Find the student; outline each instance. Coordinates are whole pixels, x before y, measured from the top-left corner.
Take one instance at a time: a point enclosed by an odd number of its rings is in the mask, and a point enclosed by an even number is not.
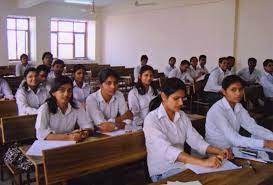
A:
[[[169,65],[165,67],[164,72],[165,76],[168,77],[170,72],[177,67],[175,67],[176,59],[175,57],[170,57],[169,61]]]
[[[22,86],[17,91],[15,96],[19,115],[37,114],[38,109],[45,101],[49,96],[47,89],[42,85],[40,85],[38,78],[38,74],[37,69],[31,67],[26,70],[24,74],[24,79],[25,81]]]
[[[20,57],[20,59],[21,63],[19,63],[16,65],[16,69],[15,70],[16,76],[23,76],[26,69],[32,66],[28,63],[28,55],[24,54],[23,53]]]
[[[259,82],[260,75],[260,71],[259,71],[256,69],[255,69],[257,62],[258,61],[254,58],[249,58],[248,61],[248,67],[243,69],[238,72],[238,76],[243,80],[245,81],[245,83],[249,85],[254,84]]]
[[[230,75],[231,73],[232,75],[237,73],[236,72],[234,65],[235,65],[235,57],[231,56],[229,56],[227,57],[228,63],[228,70],[230,71]]]
[[[220,100],[215,103],[210,109],[207,114],[205,127],[206,129],[206,138],[207,142],[211,144],[220,148],[228,148],[234,146],[261,148],[268,148],[273,149],[273,133],[270,131],[256,124],[255,120],[251,118],[247,111],[240,102],[243,97],[244,91],[244,87],[243,82],[240,77],[234,75],[230,75],[224,79],[222,85],[224,97]],[[252,134],[257,139],[245,137],[240,135],[239,132],[240,127],[242,127]]]
[[[52,67],[52,71],[50,72],[48,76],[48,80],[51,80],[52,79],[61,77],[63,74],[64,69],[65,65],[63,60],[58,59],[56,60],[55,60]]]
[[[128,111],[127,105],[124,97],[121,92],[117,90],[119,77],[117,73],[111,69],[107,68],[100,71],[98,78],[100,83],[100,89],[87,97],[86,104],[86,110],[89,116],[94,122],[100,131],[105,132],[110,132],[119,129],[123,129],[125,126],[125,124],[130,124],[132,119],[133,119],[133,115],[131,111]]]
[[[185,167],[185,163],[189,163],[206,167],[218,167],[221,165],[221,161],[225,158],[232,158],[232,153],[228,150],[221,150],[208,144],[202,137],[193,127],[190,120],[187,116],[181,109],[185,95],[186,88],[183,82],[176,78],[169,78],[163,85],[161,94],[151,102],[150,107],[151,112],[147,116],[144,121],[144,130],[147,153],[147,160],[149,172],[151,179],[155,182],[159,180],[178,173],[186,169]],[[214,154],[206,159],[195,157],[184,152],[184,147],[186,141],[190,146],[201,154]]]
[[[203,75],[203,73],[198,65],[198,61],[197,57],[193,56],[195,57],[191,57],[190,59],[190,63],[189,74],[191,75],[192,79],[196,80],[197,79]]]
[[[267,115],[272,115],[273,113],[273,60],[271,59],[267,59],[263,62],[264,72],[261,77],[260,82],[261,86],[262,85],[265,96],[267,98],[265,102],[265,111]]]
[[[78,104],[83,108],[85,109],[85,105],[86,99],[90,94],[91,93],[91,89],[90,85],[84,82],[84,78],[86,73],[86,71],[85,67],[81,64],[77,64],[73,66],[73,76],[74,80],[73,85],[73,97],[74,101]]]
[[[171,78],[175,77],[176,78],[180,79],[181,80],[185,83],[193,83],[194,80],[193,79],[190,75],[188,71],[190,65],[189,61],[185,60],[183,60],[182,62],[181,60],[180,67],[175,69],[170,72],[168,77]]]
[[[10,88],[9,85],[5,79],[1,78],[0,79],[0,100],[13,100],[14,98],[14,97]]]
[[[206,65],[206,61],[207,59],[206,55],[200,55],[199,58],[200,71],[201,71],[203,75],[205,75],[209,73],[209,72],[205,65]]]
[[[39,108],[35,126],[36,130],[36,135],[37,139],[42,140],[65,140],[80,141],[84,139],[90,135],[93,131],[93,124],[88,118],[85,112],[82,108],[78,108],[73,101],[73,85],[72,81],[69,77],[63,76],[58,78],[54,79],[54,83],[55,82],[50,91],[50,98]],[[80,129],[75,130],[76,122]]]
[[[139,76],[138,81],[135,85],[135,87],[129,92],[128,96],[128,100],[129,108],[132,112],[134,116],[133,120],[133,124],[138,126],[142,126],[143,124],[144,119],[148,113],[150,100],[151,101],[158,94],[157,90],[152,82],[153,82],[154,70],[151,66],[147,65],[141,67]]]
[[[50,68],[46,65],[42,64],[42,65],[37,66],[38,78],[40,83],[45,86],[47,87],[48,85],[47,78],[50,71]]]
[[[51,68],[51,67],[53,60],[53,56],[51,52],[44,52],[42,56],[42,60],[43,64],[49,67],[50,70]]]
[[[206,92],[206,96],[208,100],[211,104],[213,104],[217,101],[222,98],[222,92],[221,94],[222,88],[222,82],[225,77],[229,75],[230,75],[230,71],[228,69],[228,62],[227,58],[223,57],[221,58],[219,58],[219,67],[218,67],[212,71],[209,77],[205,87],[204,90]]]
[[[138,80],[138,78],[139,72],[141,67],[147,64],[148,60],[148,59],[147,55],[142,55],[141,58],[141,65],[137,65],[139,66],[135,67],[134,72],[134,80],[136,84]]]

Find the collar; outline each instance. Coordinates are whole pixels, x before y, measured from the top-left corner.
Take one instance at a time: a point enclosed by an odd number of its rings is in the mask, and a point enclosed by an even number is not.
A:
[[[68,115],[72,110],[72,105],[71,107],[70,103],[68,103],[68,107],[65,113],[63,114],[60,108],[58,106],[57,113],[59,114]]]
[[[73,87],[77,87],[80,88],[77,84],[75,80],[73,82]],[[85,88],[86,84],[87,85],[84,81],[83,84],[82,89]]]
[[[264,71],[264,72],[266,76],[271,76],[269,77],[273,76],[273,74],[267,73],[269,72]]]
[[[232,107],[230,105],[225,97],[224,96],[221,100],[223,106],[226,110],[233,111]],[[240,105],[239,102],[238,104],[237,102],[234,109],[234,113],[236,113],[240,112],[240,108],[241,110]]]
[[[99,102],[103,102],[106,103],[102,95],[101,90],[100,88],[97,92],[97,97],[99,101]],[[109,103],[110,104],[112,102],[117,99],[116,94],[116,92],[112,97]]]
[[[158,119],[164,118],[164,117],[169,119],[169,118],[165,109],[162,103],[161,104],[158,109]],[[174,121],[172,122],[175,122],[180,119],[180,115],[179,112],[175,112]]]

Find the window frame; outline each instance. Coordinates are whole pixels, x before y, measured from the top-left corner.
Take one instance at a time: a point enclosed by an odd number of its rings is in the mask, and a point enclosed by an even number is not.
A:
[[[7,27],[6,26],[7,30],[7,35],[8,35],[8,31],[15,31],[16,34],[15,35],[16,43],[15,41],[16,45],[16,59],[10,59],[8,55],[8,61],[11,62],[20,61],[20,56],[17,56],[18,47],[17,38],[17,31],[24,31],[27,36],[26,43],[25,42],[25,47],[27,50],[28,51],[24,53],[27,54],[30,60],[30,18],[26,17],[16,16],[7,16],[6,21],[7,23],[8,19],[15,19],[15,29],[11,29]],[[17,20],[27,20],[28,24],[27,30],[19,29],[17,27]],[[7,38],[7,46],[8,48],[8,44],[9,40],[8,42],[8,36]],[[8,49],[9,51],[9,48]]]
[[[75,20],[57,19],[51,19],[50,24],[50,43],[51,41],[51,34],[55,34],[57,39],[57,46],[56,50],[57,56],[53,56],[56,58],[59,58],[59,44],[68,45],[73,45],[73,58],[69,59],[63,59],[66,60],[73,60],[82,59],[80,60],[88,59],[87,56],[87,21],[81,20]],[[75,57],[75,49],[76,51],[75,42],[75,36],[76,34],[80,34],[84,35],[84,57]],[[63,43],[59,42],[59,33],[72,33],[73,35],[73,43]],[[59,22],[69,22],[73,23],[73,31],[59,31]],[[78,32],[74,30],[74,24],[76,23],[83,23],[85,24],[85,28],[84,32]],[[52,31],[51,27],[51,23],[54,21],[57,22],[57,31]],[[51,51],[52,53],[52,49],[51,47]]]

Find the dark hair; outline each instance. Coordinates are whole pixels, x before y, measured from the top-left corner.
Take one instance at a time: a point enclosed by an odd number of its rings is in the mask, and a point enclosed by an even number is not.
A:
[[[145,95],[147,93],[145,89],[143,84],[142,83],[140,79],[138,79],[138,81],[135,85],[135,87],[140,95]],[[140,70],[139,75],[141,75],[146,71],[151,71],[154,75],[154,70],[151,66],[147,65],[143,65],[145,66],[142,66]],[[151,83],[151,87],[153,91],[153,95],[156,96],[158,93],[156,88],[153,82]]]
[[[53,64],[53,66],[57,64],[65,66],[64,61],[59,59],[56,59]]]
[[[196,59],[198,62],[198,58],[194,56],[190,58],[190,62],[194,59]]]
[[[51,90],[49,92],[51,97],[48,99],[46,101],[48,105],[49,111],[51,113],[56,114],[57,112],[58,107],[56,98],[51,94],[59,90],[60,87],[65,84],[70,84],[72,88],[73,87],[73,83],[71,79],[69,77],[65,76],[60,76],[62,77],[55,78],[53,83],[51,85]],[[78,108],[76,104],[73,100],[73,92],[72,95],[69,101],[69,102],[72,107],[72,108],[76,109]]]
[[[75,72],[81,69],[84,69],[82,70],[86,71],[86,69],[84,65],[80,64],[77,64],[73,66],[73,73],[77,73]]]
[[[162,86],[161,91],[162,92],[167,96],[169,96],[179,90],[182,90],[186,92],[186,87],[184,83],[180,79],[176,78],[170,78],[166,79]],[[162,101],[160,94],[152,100],[149,105],[149,111],[152,111],[159,107]]]
[[[190,62],[187,60],[182,60],[180,64],[181,65],[190,65]]]
[[[118,80],[119,80],[119,76],[113,69],[109,68],[104,68],[106,69],[103,69],[99,72],[98,77],[100,84],[104,83],[107,79],[108,77],[112,76],[116,78]]]
[[[142,55],[141,57],[141,61],[146,60],[148,60],[148,56],[146,55]]]
[[[221,63],[225,60],[228,60],[227,57],[222,57],[220,58],[219,59],[219,63]]]
[[[177,60],[176,59],[175,57],[171,57],[170,56],[169,61],[173,60]]]
[[[20,59],[21,61],[23,57],[26,57],[28,60],[28,55],[26,54],[22,54],[20,55]]]
[[[235,57],[231,56],[229,56],[225,58],[227,58],[227,60],[235,60]]]
[[[29,67],[31,68],[27,68],[24,73],[24,78],[26,78],[28,74],[28,73],[33,72],[34,72],[38,73],[37,69],[33,67]],[[22,85],[22,86],[26,91],[28,89],[28,85],[26,79],[25,81]]]
[[[202,58],[207,58],[206,55],[200,55],[199,58],[200,61]]]
[[[225,77],[222,83],[222,87],[224,90],[228,90],[226,89],[231,85],[235,83],[239,83],[238,82],[244,87],[245,85],[244,81],[238,76],[236,75],[230,75],[226,77]]]
[[[253,62],[257,63],[257,62],[256,58],[255,58],[252,57],[248,59],[248,63]]]
[[[273,60],[271,59],[267,59],[263,62],[263,66],[266,67],[269,63],[273,63]]]
[[[50,68],[47,66],[43,64],[41,66],[40,64],[37,68],[37,72],[40,73],[42,71],[46,72],[48,74],[50,72]]]
[[[48,55],[50,55],[51,58],[53,58],[53,56],[51,52],[44,52],[42,56],[42,60],[44,60],[44,58]]]

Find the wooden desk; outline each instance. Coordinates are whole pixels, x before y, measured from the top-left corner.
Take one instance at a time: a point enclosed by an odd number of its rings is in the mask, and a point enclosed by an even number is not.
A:
[[[251,168],[245,168],[234,170],[219,172],[198,175],[191,171],[192,170],[187,170],[171,177],[162,180],[151,184],[152,185],[166,184],[167,181],[179,181],[183,182],[194,181],[198,180],[199,181],[204,185],[239,185],[237,184],[244,185],[255,185],[262,184],[267,181],[271,179],[273,175],[273,165],[271,164],[266,164],[252,161],[252,166],[257,169],[256,170],[256,174]],[[245,163],[245,160],[237,159],[235,160],[237,164],[241,164]]]

